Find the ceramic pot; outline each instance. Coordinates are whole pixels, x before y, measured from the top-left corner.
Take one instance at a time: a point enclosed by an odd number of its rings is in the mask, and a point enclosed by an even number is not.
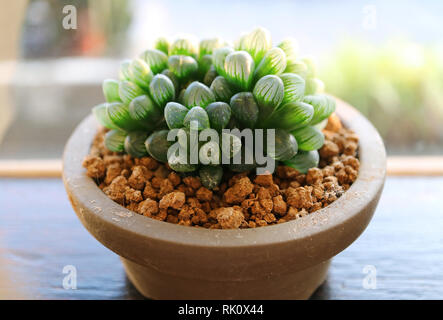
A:
[[[368,120],[352,107],[337,99],[337,113],[345,125],[356,132],[360,138],[359,147],[360,168],[357,180],[352,185],[339,199],[328,206],[302,218],[276,225],[251,229],[227,230],[216,230],[181,226],[148,218],[130,211],[108,198],[86,174],[81,162],[88,153],[99,124],[90,115],[77,127],[66,145],[63,162],[63,179],[67,193],[74,209],[86,229],[105,246],[120,256],[129,279],[144,296],[156,299],[307,299],[325,280],[331,259],[357,239],[371,220],[383,188],[386,171],[386,158],[384,145],[378,133]]]

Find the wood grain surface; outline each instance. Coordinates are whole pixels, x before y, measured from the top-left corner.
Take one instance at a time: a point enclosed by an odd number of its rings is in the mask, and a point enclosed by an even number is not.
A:
[[[127,279],[118,257],[95,240],[80,224],[67,199],[62,182],[58,179],[21,179],[5,178],[0,180],[0,299],[22,298],[27,299],[138,299],[142,298]],[[312,299],[443,299],[443,177],[389,177],[373,220],[363,235],[347,249],[334,258],[327,280],[313,295]],[[63,267],[73,265],[77,271],[77,290],[67,290],[63,288]],[[363,286],[366,277],[376,270],[376,289],[370,289]],[[364,272],[371,269],[370,274]]]

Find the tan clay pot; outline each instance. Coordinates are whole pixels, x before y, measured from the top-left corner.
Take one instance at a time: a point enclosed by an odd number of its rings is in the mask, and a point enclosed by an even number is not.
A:
[[[63,179],[71,203],[80,220],[90,233],[105,246],[120,255],[129,278],[138,290],[146,297],[157,299],[307,299],[322,283],[326,277],[331,258],[351,244],[365,229],[373,215],[384,185],[386,170],[386,157],[383,142],[375,128],[358,111],[341,101],[337,100],[337,113],[345,125],[356,132],[360,138],[359,155],[361,164],[358,178],[344,195],[327,207],[305,217],[281,224],[253,229],[233,230],[213,230],[181,226],[148,218],[132,212],[109,199],[85,173],[82,163],[83,158],[87,155],[98,126],[92,116],[87,117],[76,129],[66,145],[64,156]]]

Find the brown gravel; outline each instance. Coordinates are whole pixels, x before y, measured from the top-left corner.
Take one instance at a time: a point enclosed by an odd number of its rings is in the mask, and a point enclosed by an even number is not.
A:
[[[358,177],[359,161],[357,157],[358,139],[355,133],[343,127],[338,117],[333,114],[324,130],[326,144],[319,150],[320,156],[319,168],[311,168],[305,175],[290,167],[278,166],[274,174],[255,176],[254,172],[237,174],[227,171],[220,186],[211,191],[202,186],[199,178],[191,176],[184,177],[148,156],[140,159],[111,152],[104,147],[103,141],[105,130],[101,129],[95,137],[90,153],[83,162],[87,175],[94,179],[106,195],[123,206],[142,215],[159,220],[182,225],[219,229],[252,228],[280,223],[300,218],[328,205],[341,196]]]

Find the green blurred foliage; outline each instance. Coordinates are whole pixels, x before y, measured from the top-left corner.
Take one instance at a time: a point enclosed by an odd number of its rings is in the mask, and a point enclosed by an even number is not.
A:
[[[320,69],[320,78],[324,80],[327,91],[348,102],[357,108],[370,119],[378,129],[385,140],[389,153],[443,153],[443,45],[425,47],[414,43],[397,40],[378,47],[365,43],[349,40],[342,43],[323,61],[323,65]]]

